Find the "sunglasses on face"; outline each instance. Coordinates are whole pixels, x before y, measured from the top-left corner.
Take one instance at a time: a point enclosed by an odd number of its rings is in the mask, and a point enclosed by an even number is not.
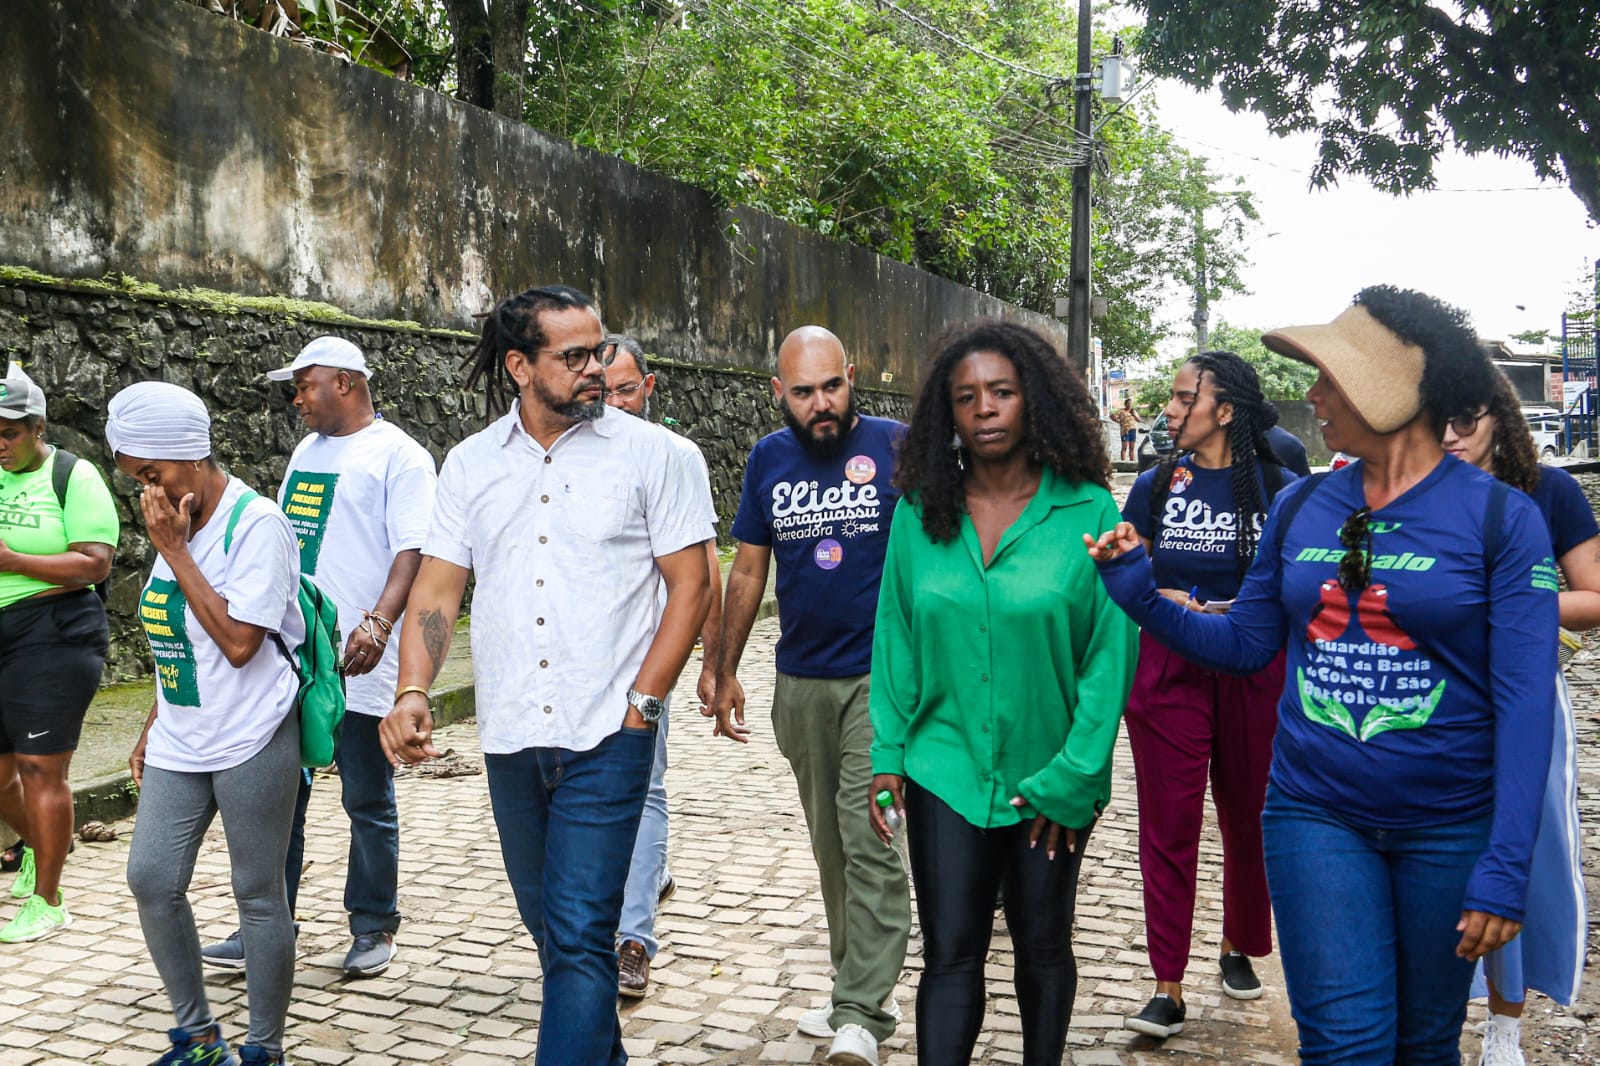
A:
[[[1467,414],[1454,416],[1448,420],[1447,424],[1458,438],[1463,438],[1471,436],[1475,433],[1481,420],[1487,415],[1487,411],[1483,411],[1476,414]]]
[[[1340,543],[1346,550],[1338,566],[1337,579],[1339,586],[1345,590],[1364,590],[1371,582],[1372,534],[1370,526],[1371,508],[1364,506],[1347,517],[1339,531]]]
[[[607,389],[608,393],[612,395],[625,396],[631,395],[641,390],[644,386],[644,382],[640,381],[628,385]]]
[[[549,352],[562,359],[568,371],[575,374],[581,373],[592,359],[598,362],[602,368],[609,367],[615,360],[618,349],[616,342],[603,342],[593,347],[575,347],[559,351],[554,351],[547,349],[541,350],[538,354]]]

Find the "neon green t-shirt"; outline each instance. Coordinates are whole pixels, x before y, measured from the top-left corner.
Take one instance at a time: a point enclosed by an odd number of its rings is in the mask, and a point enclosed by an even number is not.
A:
[[[121,526],[111,492],[93,464],[81,458],[74,466],[68,484],[65,509],[60,505],[52,484],[53,450],[36,470],[21,475],[0,470],[0,539],[14,552],[29,555],[49,555],[63,553],[74,543],[100,543],[116,546]],[[5,607],[55,586],[47,582],[0,570],[0,607]]]

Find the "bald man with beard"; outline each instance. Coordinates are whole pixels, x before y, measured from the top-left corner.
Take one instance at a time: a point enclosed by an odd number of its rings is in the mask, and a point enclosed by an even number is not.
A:
[[[728,579],[713,704],[715,734],[748,743],[744,690],[735,675],[775,556],[781,632],[776,652],[777,675],[771,717],[774,740],[794,771],[821,880],[835,979],[831,1002],[807,1012],[797,1026],[804,1035],[833,1039],[827,1060],[833,1066],[878,1066],[877,1044],[892,1033],[901,1014],[891,995],[902,968],[910,923],[909,888],[897,854],[877,840],[861,807],[871,785],[868,691],[874,621],[891,516],[900,495],[893,485],[893,455],[906,426],[896,421],[859,414],[853,398],[854,371],[837,336],[820,326],[804,326],[789,334],[780,347],[773,393],[787,425],[759,441],[750,455],[732,533],[738,552]]]

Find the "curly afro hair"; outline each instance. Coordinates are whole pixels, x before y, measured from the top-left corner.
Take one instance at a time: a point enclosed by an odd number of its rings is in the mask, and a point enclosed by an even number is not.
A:
[[[1486,412],[1494,421],[1493,439],[1490,455],[1490,471],[1494,476],[1515,488],[1530,494],[1536,490],[1540,479],[1538,457],[1527,421],[1521,411],[1521,401],[1511,381],[1496,367],[1496,389],[1486,405]]]
[[[1000,353],[1016,367],[1025,408],[1030,448],[1039,461],[1070,481],[1109,487],[1110,466],[1097,411],[1083,377],[1071,368],[1046,338],[1033,330],[1006,320],[989,319],[951,327],[933,344],[933,358],[917,397],[893,482],[920,506],[924,531],[937,543],[956,537],[965,508],[965,480],[952,441],[956,434],[951,397],[951,379],[957,364],[976,351]]]
[[[1416,291],[1381,285],[1361,289],[1353,303],[1364,307],[1378,322],[1405,341],[1424,350],[1424,368],[1419,390],[1422,409],[1430,418],[1436,436],[1442,436],[1446,422],[1453,417],[1475,413],[1495,390],[1495,376],[1499,373],[1480,344],[1466,313],[1429,295]]]

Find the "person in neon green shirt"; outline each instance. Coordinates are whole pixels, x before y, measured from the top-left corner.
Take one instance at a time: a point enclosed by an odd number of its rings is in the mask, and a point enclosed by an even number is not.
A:
[[[87,710],[100,682],[110,638],[103,604],[90,586],[107,579],[120,526],[112,495],[96,469],[85,460],[74,460],[44,442],[46,400],[42,391],[14,364],[0,386],[0,814],[24,839],[12,848],[21,860],[9,897],[23,901],[20,909],[0,930],[0,944],[40,939],[71,924],[59,882],[72,837],[73,811],[68,770]],[[62,465],[64,495],[58,492],[57,465]]]
[[[891,832],[873,796],[887,789],[904,821],[924,943],[916,1029],[920,1065],[968,1063],[984,1016],[984,962],[992,932],[995,895],[1003,885],[1007,923],[1017,943],[1016,979],[1026,1064],[1061,1063],[1077,981],[1070,935],[1077,879],[1089,831],[1109,798],[1112,750],[1137,659],[1136,628],[1105,593],[1093,568],[1073,556],[1082,535],[1117,519],[1096,412],[1084,383],[1041,335],[1013,323],[990,321],[956,329],[941,342],[915,407],[895,478],[904,495],[893,518],[876,620],[871,683],[873,795],[866,798],[874,830],[888,844]]]

